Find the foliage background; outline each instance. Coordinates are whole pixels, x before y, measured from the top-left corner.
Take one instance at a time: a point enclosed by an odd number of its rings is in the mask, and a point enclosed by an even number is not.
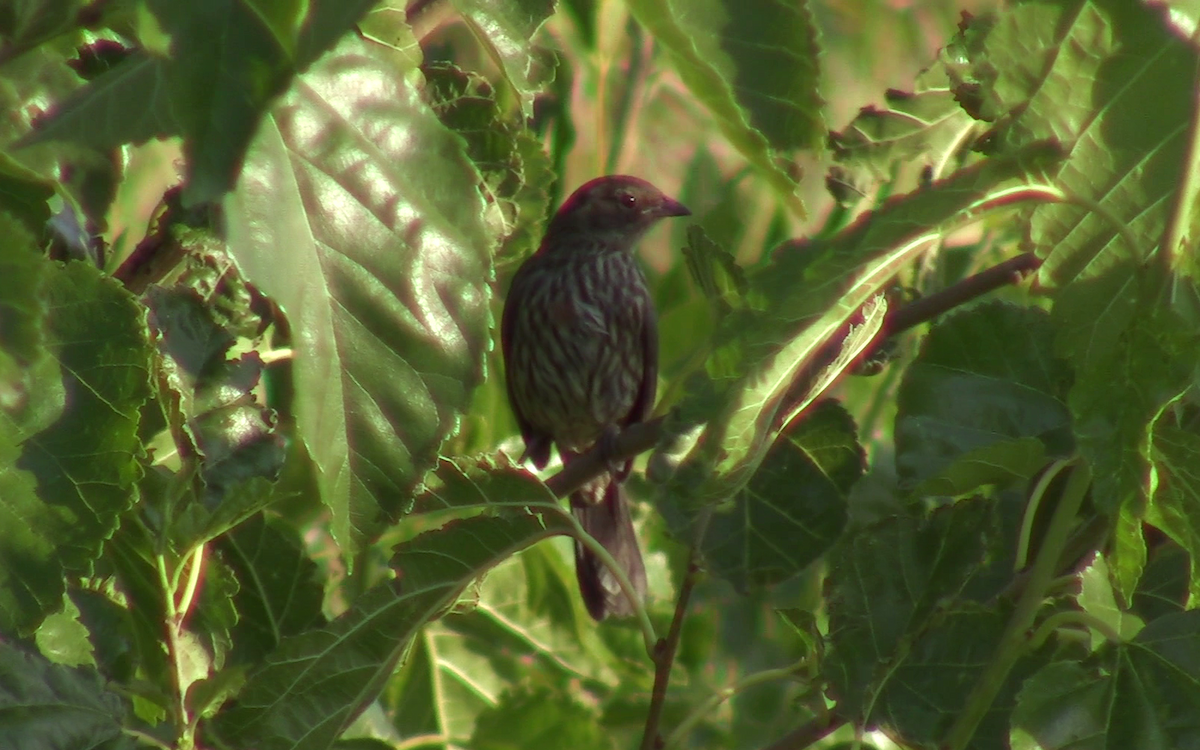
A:
[[[202,2],[25,0],[0,7],[0,238],[0,726],[23,747],[652,747],[657,737],[672,747],[1185,747],[1197,743],[1200,669],[1192,603],[1197,577],[1195,204],[1197,52],[1194,7],[1184,2],[1045,0],[1023,2],[537,1],[206,0]],[[562,197],[589,177],[614,171],[643,175],[692,208],[695,219],[659,228],[640,247],[662,317],[662,438],[633,482],[653,595],[639,622],[593,624],[578,602],[570,560],[572,524],[543,483],[507,459],[520,454],[492,335],[507,281]],[[967,278],[1000,267],[985,302]],[[935,323],[916,299],[950,299]]]

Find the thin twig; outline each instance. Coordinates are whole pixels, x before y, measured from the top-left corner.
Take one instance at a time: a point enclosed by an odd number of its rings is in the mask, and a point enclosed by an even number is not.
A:
[[[738,694],[758,685],[774,681],[796,678],[798,672],[806,666],[808,662],[808,657],[788,667],[764,670],[749,675],[734,684],[715,693],[703,702],[684,719],[666,739],[665,746],[668,750],[677,745],[681,745],[686,737],[696,725],[711,715],[716,708]]]
[[[996,289],[1019,282],[1030,272],[1040,267],[1042,261],[1032,253],[1024,253],[960,281],[945,289],[904,305],[888,316],[884,325],[888,335],[895,335],[934,318]]]
[[[656,649],[655,660],[655,675],[645,728],[640,750],[654,750],[662,745],[658,729],[666,699],[666,695],[671,671],[691,593],[700,575],[698,543],[693,545],[689,558],[688,569],[681,586],[672,623],[666,638],[660,641]]]

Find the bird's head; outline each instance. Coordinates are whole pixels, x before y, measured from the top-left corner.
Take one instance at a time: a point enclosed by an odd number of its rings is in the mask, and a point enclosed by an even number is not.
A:
[[[571,235],[608,239],[615,249],[630,249],[642,234],[663,218],[690,215],[690,211],[678,201],[668,197],[650,183],[640,178],[623,175],[611,175],[593,179],[576,190],[562,205],[547,227],[546,238],[560,238]]]

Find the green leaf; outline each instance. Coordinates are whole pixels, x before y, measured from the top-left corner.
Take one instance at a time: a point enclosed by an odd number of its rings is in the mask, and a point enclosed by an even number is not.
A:
[[[923,342],[918,356],[906,369],[898,391],[895,433],[897,473],[903,483],[920,484],[917,494],[966,494],[988,484],[1010,484],[1027,479],[1044,464],[1044,454],[1063,456],[1072,451],[1071,416],[1065,402],[1072,379],[1071,369],[1054,353],[1054,330],[1048,315],[1042,311],[992,301],[937,322]]]
[[[489,84],[484,77],[444,64],[423,67],[430,105],[443,124],[466,139],[468,155],[480,173],[482,191],[488,203],[487,220],[490,233],[501,238],[502,245],[497,254],[497,263],[523,259],[537,249],[549,206],[546,189],[555,179],[548,159],[539,142],[519,120],[504,118]]]
[[[487,456],[481,456],[476,458],[440,459],[436,470],[427,479],[415,505],[415,511],[425,512],[448,509],[482,511],[494,511],[497,507],[534,508],[542,511],[562,510],[551,491],[527,471],[513,466],[508,461]]]
[[[874,710],[876,696],[887,690],[903,691],[903,683],[892,684],[892,670],[902,663],[935,614],[954,598],[980,602],[995,595],[1011,573],[1011,535],[1004,533],[989,503],[974,499],[936,510],[925,522],[903,517],[886,518],[843,541],[829,556],[830,575],[826,592],[831,650],[820,667],[845,714],[867,721]],[[984,615],[969,608],[960,612],[966,618]],[[960,636],[955,636],[954,648],[961,646]],[[936,648],[937,638],[930,638],[930,648]]]
[[[36,633],[36,643],[41,654],[54,663],[69,666],[90,665],[95,667],[95,660],[88,630],[79,618],[80,612],[72,601],[66,598],[63,611],[49,615],[43,620]]]
[[[836,401],[825,401],[797,420],[770,448],[761,466],[746,486],[735,495],[730,506],[717,508],[710,522],[701,548],[713,572],[729,580],[739,590],[776,583],[792,576],[823,555],[833,544],[847,523],[846,494],[865,469],[865,454],[857,443],[855,426],[849,414]]]
[[[533,113],[533,96],[550,77],[550,73],[539,62],[538,50],[531,42],[540,27],[554,12],[556,0],[452,0],[454,5],[478,37],[487,44],[493,57],[499,61],[506,79],[517,95],[523,112],[528,117]]]
[[[694,424],[707,422],[707,427],[666,490],[700,502],[724,500],[749,479],[782,424],[830,385],[870,343],[881,324],[885,307],[877,296],[906,264],[918,256],[927,243],[940,236],[939,226],[966,215],[1002,183],[1057,157],[1054,147],[1041,145],[968,168],[927,188],[894,199],[829,240],[785,243],[748,280],[749,298],[758,309],[728,316],[718,334],[717,346],[706,361],[707,377],[695,377],[679,409],[681,422]]]
[[[1062,287],[1074,279],[1107,273],[1117,263],[1140,260],[1159,242],[1185,167],[1197,50],[1171,32],[1161,12],[1145,4],[1123,0],[1061,1],[1046,3],[1023,3],[997,16],[975,62],[985,86],[982,92],[984,116],[989,119],[1016,111],[1020,115],[1002,132],[1009,143],[1055,137],[1070,154],[1065,163],[1046,173],[1072,200],[1037,207],[1029,222],[1029,238],[1045,261],[1039,271],[1039,284],[1049,288]]]
[[[0,716],[4,717],[5,735],[19,747],[76,748],[84,747],[96,750],[134,750],[134,742],[122,732],[126,712],[121,698],[115,693],[107,690],[94,669],[85,667],[73,668],[53,664],[40,657],[24,653],[8,643],[0,643]]]
[[[125,143],[139,144],[155,138],[164,138],[182,133],[178,112],[173,111],[169,61],[143,52],[134,52],[114,67],[57,102],[54,108],[37,126],[33,132],[16,144],[18,148],[53,141],[70,141],[104,153]]]
[[[1036,741],[1042,750],[1132,747],[1148,750],[1167,750],[1195,745],[1200,736],[1200,612],[1194,610],[1163,616],[1147,625],[1133,641],[1110,645],[1087,661],[1050,664],[1031,679],[1023,689],[1013,719],[1019,730]]]
[[[480,715],[470,746],[484,750],[516,750],[535,747],[568,747],[583,750],[608,750],[614,746],[612,740],[602,728],[595,710],[585,705],[569,692],[542,687],[536,688],[517,686],[504,694],[497,705]]]
[[[50,141],[71,141],[106,153],[120,145],[179,135],[183,136],[186,164],[185,198],[189,205],[217,200],[237,182],[242,161],[270,102],[287,88],[296,72],[305,68],[345,33],[372,4],[366,0],[258,0],[251,2],[224,0],[185,4],[155,0],[149,5],[172,41],[169,59],[145,52],[137,52],[61,101],[18,148]]]
[[[941,176],[956,151],[963,148],[981,127],[961,106],[944,68],[938,65],[921,75],[914,93],[892,89],[884,93],[884,108],[865,106],[845,129],[830,134],[829,140],[836,165],[829,177],[859,193],[867,193],[879,182],[892,182],[891,191],[907,191],[920,187],[924,168],[930,169],[934,178]],[[903,180],[897,180],[897,169],[904,169]]]
[[[334,535],[350,552],[378,530],[381,519],[400,514],[469,400],[471,391],[482,379],[482,360],[489,343],[488,283],[491,239],[485,231],[475,169],[464,154],[461,141],[441,125],[400,73],[370,57],[359,40],[348,39],[300,80],[274,111],[248,157],[239,187],[227,203],[232,249],[244,274],[283,307],[294,330],[297,429],[319,470],[320,497],[332,510]],[[286,248],[287,263],[280,263],[280,248]],[[344,86],[349,77],[358,82],[352,90]]]
[[[9,433],[0,444],[9,487],[0,510],[9,520],[1,525],[7,538],[0,547],[1,569],[7,573],[0,589],[0,632],[23,632],[37,625],[44,615],[62,606],[62,570],[86,571],[137,496],[135,484],[140,475],[139,409],[150,395],[149,376],[150,350],[146,337],[145,313],[123,288],[85,263],[72,263],[47,273],[44,291],[47,337],[62,374],[46,376],[31,386],[42,392],[29,395],[45,412],[36,421],[49,425],[32,434]],[[15,440],[23,439],[19,459],[15,454]]]
[[[1109,746],[1105,739],[1106,715],[1111,709],[1104,681],[1096,668],[1089,668],[1078,662],[1067,661],[1048,664],[1029,679],[1019,692],[1013,716],[1013,749],[1029,747],[1039,750],[1103,750]],[[1070,721],[1061,720],[1069,715]]]
[[[254,663],[278,646],[284,638],[301,633],[322,618],[323,587],[319,579],[317,566],[307,555],[295,530],[257,515],[220,538],[217,545],[221,559],[227,564],[240,584],[233,603],[240,616],[232,635],[234,647],[233,659],[240,663]]]
[[[1079,572],[1080,589],[1075,598],[1080,608],[1107,625],[1124,640],[1132,639],[1144,625],[1143,621],[1135,615],[1124,611],[1118,603],[1111,580],[1109,567],[1104,555],[1098,553],[1089,565]],[[1102,634],[1093,632],[1092,637],[1094,645],[1099,645],[1103,638]]]
[[[1163,419],[1156,424],[1153,431],[1151,457],[1157,480],[1146,513],[1146,521],[1163,531],[1188,553],[1191,561],[1189,594],[1193,601],[1200,601],[1200,506],[1200,442],[1200,434],[1168,424],[1169,420]]]
[[[26,231],[35,237],[41,237],[51,216],[51,212],[48,201],[55,195],[53,184],[22,166],[6,154],[0,153],[0,211],[6,212],[21,223]]]
[[[376,587],[361,596],[350,610],[326,626],[284,640],[261,669],[251,675],[235,707],[218,716],[218,728],[227,741],[273,750],[286,747],[303,750],[327,747],[365,706],[375,699],[421,629],[455,602],[465,587],[480,574],[518,551],[554,533],[565,533],[564,520],[550,527],[533,515],[518,514],[510,516],[487,516],[458,520],[399,547],[394,562],[398,577],[393,583]]]
[[[629,3],[630,11],[666,49],[675,68],[693,95],[711,111],[726,138],[763,176],[795,215],[804,219],[807,215],[792,175],[777,162],[774,151],[816,146],[824,134],[817,83],[816,29],[806,4],[769,0],[735,3],[728,0],[707,0],[676,4],[669,0],[635,0]]]
[[[425,629],[414,645],[412,652],[389,683],[382,700],[393,717],[393,725],[407,737],[432,732],[465,737],[477,732],[482,715],[492,711],[515,681],[525,679],[567,688],[583,684],[598,700],[620,685],[617,658],[605,645],[580,600],[572,564],[556,545],[542,542],[493,568],[471,591],[470,611],[449,614]]]
[[[1095,506],[1105,513],[1126,507],[1140,517],[1151,483],[1151,431],[1166,406],[1180,397],[1191,386],[1193,374],[1200,363],[1200,333],[1158,300],[1153,276],[1137,266],[1125,265],[1076,283],[1062,290],[1051,314],[1059,329],[1058,344],[1075,369],[1076,379],[1069,398],[1078,448],[1092,465],[1106,469],[1096,473],[1093,490]]]

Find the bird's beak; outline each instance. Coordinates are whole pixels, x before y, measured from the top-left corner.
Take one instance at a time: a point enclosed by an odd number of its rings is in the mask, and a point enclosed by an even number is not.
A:
[[[681,203],[668,197],[664,197],[662,202],[658,209],[657,214],[662,217],[675,217],[691,215],[691,211]]]

